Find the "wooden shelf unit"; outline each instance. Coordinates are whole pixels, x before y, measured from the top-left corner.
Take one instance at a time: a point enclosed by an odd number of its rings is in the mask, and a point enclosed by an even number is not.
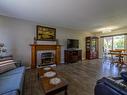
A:
[[[90,60],[93,59],[97,59],[98,57],[98,37],[86,37],[86,59]]]
[[[78,61],[81,61],[82,59],[82,50],[65,50],[64,53],[64,59],[65,63],[74,63]]]

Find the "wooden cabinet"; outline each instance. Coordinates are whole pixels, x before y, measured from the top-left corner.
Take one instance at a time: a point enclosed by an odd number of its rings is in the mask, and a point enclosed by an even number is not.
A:
[[[82,59],[82,50],[65,50],[64,53],[64,59],[65,63],[74,63],[78,61],[81,61]]]
[[[86,59],[90,59],[88,60],[93,59],[97,59],[98,57],[98,37],[86,37]]]

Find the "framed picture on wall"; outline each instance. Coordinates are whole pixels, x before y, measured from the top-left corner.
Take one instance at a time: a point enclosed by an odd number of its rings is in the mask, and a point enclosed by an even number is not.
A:
[[[37,40],[42,40],[47,41],[45,40],[49,41],[52,40],[50,41],[55,40],[56,40],[56,30],[57,29],[48,27],[37,25],[36,30],[37,39],[36,37]]]

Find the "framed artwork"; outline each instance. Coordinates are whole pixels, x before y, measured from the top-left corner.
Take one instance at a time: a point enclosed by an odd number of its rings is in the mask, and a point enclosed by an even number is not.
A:
[[[57,29],[48,27],[37,25],[36,29],[37,31],[36,32],[37,36],[36,40],[46,40],[44,41],[48,40],[46,41],[55,40],[56,40],[56,30]]]

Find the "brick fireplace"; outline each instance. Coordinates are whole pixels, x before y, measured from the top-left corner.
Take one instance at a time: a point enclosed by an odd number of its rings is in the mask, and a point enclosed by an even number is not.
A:
[[[48,45],[34,44],[29,45],[31,46],[31,68],[36,68],[37,64],[37,51],[43,51],[50,50],[54,50],[55,51],[54,60],[55,58],[54,63],[56,64],[60,64],[61,52],[61,46],[59,45]]]

